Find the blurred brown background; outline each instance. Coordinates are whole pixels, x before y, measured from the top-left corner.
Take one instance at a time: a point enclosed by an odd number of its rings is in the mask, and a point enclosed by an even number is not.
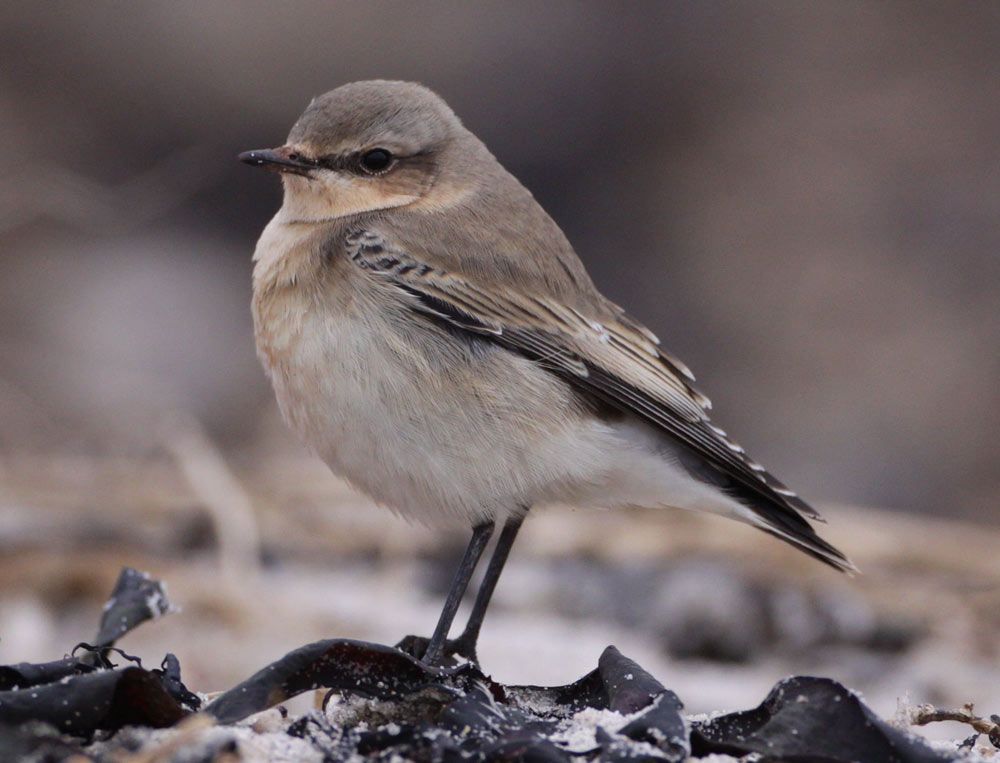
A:
[[[809,498],[997,519],[1000,346],[1000,11],[991,3],[431,3],[63,3],[57,11],[26,2],[6,2],[0,27],[0,140],[5,149],[0,222],[0,443],[4,449],[76,445],[133,448],[149,445],[143,423],[158,408],[189,409],[228,445],[242,445],[263,435],[261,414],[273,403],[253,356],[248,309],[249,258],[256,236],[278,203],[278,184],[235,163],[238,150],[279,144],[309,98],[346,81],[375,77],[416,79],[439,91],[560,222],[603,289],[649,324],[693,368],[716,405],[717,419]]]
[[[912,643],[943,644],[996,665],[997,568],[991,535],[903,518],[835,511],[838,504],[997,523],[1000,518],[1000,314],[1000,12],[994,2],[287,3],[251,2],[36,3],[7,0],[0,11],[0,500],[0,661],[49,658],[80,640],[121,563],[151,567],[178,587],[189,617],[155,645],[178,651],[198,688],[220,687],[308,637],[337,634],[391,639],[405,629],[430,630],[439,605],[439,587],[413,601],[413,577],[439,541],[367,508],[295,444],[278,419],[269,388],[254,356],[249,309],[250,257],[257,235],[279,204],[278,183],[235,162],[241,150],[278,145],[310,98],[347,81],[374,77],[418,80],[438,91],[560,222],[603,291],[649,325],[691,367],[715,403],[716,419],[784,480],[831,513],[831,536],[870,573],[855,585],[883,591],[882,601],[913,604],[895,633],[933,611],[943,619],[935,641],[892,641],[911,665],[935,665],[948,679],[901,672],[892,660],[865,657],[845,679],[857,686],[884,676],[883,709],[903,688],[926,688],[922,698],[981,699],[942,657],[913,657]],[[718,522],[704,533],[666,515],[636,547],[661,560],[707,542],[711,556],[760,544],[759,569],[821,571],[760,535]],[[533,663],[528,679],[574,678],[619,631],[559,629],[524,614],[506,629],[487,623],[483,654],[504,666],[498,634],[524,631],[532,646],[573,641],[581,660],[567,667],[565,648]],[[564,535],[583,515],[564,526],[530,522],[497,608],[522,606],[543,577],[523,568],[532,553],[599,552]],[[219,571],[201,554],[219,541],[224,574],[256,566],[259,547],[271,563],[249,611],[211,593]],[[598,515],[598,539],[635,556],[628,520]],[[859,611],[833,607],[882,648],[871,596]],[[757,698],[789,667],[782,662],[744,689]],[[718,593],[717,581],[741,579],[716,567],[693,575]],[[693,705],[736,707],[745,699],[708,695]],[[713,625],[715,633],[739,630],[748,620],[721,603],[735,623]],[[925,572],[914,559],[933,545],[940,554]],[[227,648],[236,632],[252,653],[236,658]],[[180,634],[193,634],[214,658],[200,657]],[[375,618],[369,608],[379,600],[396,608]],[[608,599],[638,594],[627,580]],[[274,560],[310,570],[295,578]],[[965,676],[997,682],[974,665]],[[810,655],[803,669],[822,672]]]

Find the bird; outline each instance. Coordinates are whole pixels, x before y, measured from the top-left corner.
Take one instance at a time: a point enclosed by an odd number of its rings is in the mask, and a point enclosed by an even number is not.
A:
[[[311,100],[281,147],[243,152],[240,161],[281,175],[283,204],[262,231],[253,254],[252,311],[257,351],[287,424],[338,476],[403,518],[437,528],[461,527],[472,533],[432,635],[399,643],[431,667],[458,657],[477,661],[476,647],[486,610],[524,518],[534,508],[554,503],[610,509],[633,507],[686,509],[722,515],[756,527],[842,572],[857,570],[847,556],[819,536],[810,522],[823,519],[813,508],[755,461],[709,417],[710,404],[685,364],[666,350],[651,330],[600,293],[558,224],[435,92],[417,82],[374,80],[348,83]],[[448,638],[459,604],[497,526],[501,529],[466,625],[457,639]]]

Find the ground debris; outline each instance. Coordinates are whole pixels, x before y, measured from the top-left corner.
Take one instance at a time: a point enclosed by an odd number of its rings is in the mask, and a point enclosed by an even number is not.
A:
[[[182,684],[178,659],[168,654],[159,668],[151,670],[113,645],[133,627],[172,610],[161,584],[134,570],[124,570],[104,611],[97,638],[59,661],[0,666],[0,748],[10,759],[76,760],[232,760],[515,761],[681,761],[728,756],[759,760],[840,761],[928,763],[956,758],[881,720],[852,692],[831,679],[799,676],[780,681],[758,708],[699,720],[685,718],[680,698],[612,645],[603,650],[595,669],[571,684],[553,687],[505,685],[495,681],[472,662],[431,668],[398,648],[347,639],[327,639],[297,648],[205,704]],[[294,718],[270,709],[301,693],[328,689],[324,707]],[[973,717],[971,706],[962,718],[987,735],[996,723]],[[123,657],[129,664],[119,668],[112,660]]]
[[[719,753],[741,756],[755,753],[766,757],[775,756],[779,759],[849,761],[907,761],[918,763],[947,760],[919,738],[880,719],[852,692],[833,679],[799,676],[780,681],[756,709],[728,714],[693,724],[692,745],[696,754]]]
[[[971,747],[979,735],[985,735],[994,748],[1000,749],[1000,715],[993,714],[986,718],[976,715],[973,703],[969,703],[956,710],[950,710],[940,709],[928,704],[919,705],[910,711],[908,721],[913,725],[925,725],[938,722],[951,721],[962,723],[971,726],[976,733],[965,742],[966,746]]]
[[[0,725],[22,727],[15,730],[22,738],[23,745],[31,746],[30,738],[48,736],[41,725],[25,732],[25,726],[34,723],[46,724],[60,733],[86,739],[101,731],[113,732],[129,724],[160,728],[172,726],[199,707],[201,701],[181,683],[179,663],[173,655],[167,655],[159,669],[142,668],[141,662],[113,647],[117,640],[135,627],[170,610],[162,585],[136,570],[124,568],[104,609],[94,644],[79,644],[68,657],[45,663],[22,663],[0,667]],[[120,668],[111,659],[119,655],[131,664]]]

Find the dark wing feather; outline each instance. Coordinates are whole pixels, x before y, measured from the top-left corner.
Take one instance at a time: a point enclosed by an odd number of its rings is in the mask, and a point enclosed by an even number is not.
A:
[[[521,293],[510,288],[480,289],[471,279],[422,262],[369,231],[355,231],[347,236],[347,255],[359,267],[385,283],[393,285],[415,310],[457,328],[487,337],[498,344],[534,360],[579,389],[638,416],[664,431],[698,458],[698,476],[706,469],[714,472],[710,479],[757,513],[764,529],[838,569],[854,569],[842,553],[818,537],[803,516],[821,519],[814,510],[755,462],[708,419],[709,400],[693,386],[693,377],[684,364],[664,352],[651,332],[615,306],[614,318],[597,321],[546,295]]]

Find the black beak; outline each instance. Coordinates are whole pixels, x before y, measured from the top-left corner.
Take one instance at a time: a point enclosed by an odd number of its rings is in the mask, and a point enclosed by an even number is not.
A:
[[[316,162],[303,156],[288,146],[283,146],[278,148],[247,151],[238,155],[238,159],[244,163],[277,172],[296,174],[309,177],[310,171],[318,167]]]

